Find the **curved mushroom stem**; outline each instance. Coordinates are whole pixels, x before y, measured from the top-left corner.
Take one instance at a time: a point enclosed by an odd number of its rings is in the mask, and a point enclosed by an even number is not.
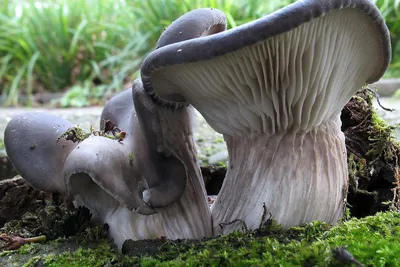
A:
[[[266,212],[271,214],[274,220],[286,227],[297,225],[314,220],[320,220],[329,223],[336,223],[343,213],[347,188],[347,169],[345,140],[340,128],[341,124],[339,116],[334,120],[323,124],[306,133],[300,132],[289,132],[281,134],[267,135],[254,133],[245,137],[225,135],[230,161],[229,168],[222,188],[212,208],[212,212],[214,233],[219,233],[221,229],[219,224],[239,219],[247,224],[248,228],[257,229],[266,221],[262,222]],[[241,225],[230,224],[222,228],[222,233],[227,233],[240,228]]]
[[[114,110],[119,113],[131,112],[130,116],[124,120],[124,127],[127,132],[126,138],[122,143],[97,136],[86,139],[80,145],[68,158],[64,169],[69,190],[75,197],[75,204],[88,206],[97,221],[109,224],[109,234],[120,249],[125,239],[148,239],[166,237],[171,239],[184,238],[200,238],[212,235],[211,213],[206,200],[206,192],[197,159],[192,131],[193,107],[187,107],[176,109],[166,106],[158,105],[144,92],[140,81],[135,81],[133,88],[133,102],[127,103],[124,110]],[[113,109],[106,106],[103,119],[118,119]],[[126,90],[108,103],[118,105],[126,95]],[[120,122],[116,120],[118,127]]]
[[[195,115],[192,107],[188,107],[177,109],[156,105],[154,108],[155,114],[159,119],[163,145],[170,150],[182,160],[185,166],[187,175],[185,190],[179,200],[170,206],[160,209],[156,209],[157,213],[147,216],[136,214],[124,209],[117,209],[115,216],[110,216],[109,226],[121,227],[121,221],[125,221],[126,227],[122,232],[125,236],[120,238],[121,240],[128,237],[132,239],[157,238],[163,236],[171,239],[186,238],[198,238],[207,237],[212,235],[211,215],[206,198],[206,192],[197,159],[197,155],[192,130],[192,123]],[[141,127],[140,131],[136,133],[138,135],[135,141],[137,146],[143,145],[142,138],[147,138],[143,129],[147,127]],[[142,123],[152,123],[148,118],[143,118]],[[151,98],[142,92],[138,92],[144,97]],[[115,243],[122,245],[121,241]],[[136,114],[140,117],[140,111]],[[158,165],[156,161],[155,165],[156,169]]]
[[[212,235],[211,215],[206,199],[206,193],[201,174],[197,161],[196,151],[190,123],[193,115],[192,108],[184,108],[176,110],[165,108],[157,107],[157,112],[160,117],[161,127],[165,133],[164,137],[164,141],[167,147],[173,151],[183,162],[186,168],[187,174],[186,188],[183,194],[176,203],[164,208],[156,209],[156,213],[149,215],[142,215],[131,211],[124,207],[119,206],[117,202],[103,191],[100,193],[104,199],[110,197],[110,202],[104,201],[111,205],[103,215],[101,220],[109,225],[109,234],[120,249],[123,243],[127,239],[132,239],[134,240],[166,237],[170,239],[187,238],[198,238],[207,237]],[[144,169],[144,175],[154,167],[144,164],[139,164]],[[139,131],[136,136],[136,141],[139,142],[144,138],[143,133]],[[114,200],[114,207],[111,206]]]
[[[121,248],[124,240],[128,238],[133,240],[166,237],[170,239],[187,238],[200,238],[212,236],[211,214],[206,199],[206,193],[202,178],[201,172],[196,160],[196,151],[190,127],[187,123],[191,112],[186,108],[175,111],[164,109],[159,112],[163,114],[160,118],[164,129],[169,132],[168,136],[174,136],[177,138],[166,138],[169,147],[183,160],[188,174],[186,188],[183,194],[178,201],[170,206],[160,209],[156,209],[157,213],[147,216],[134,213],[124,208],[117,209],[114,214],[110,214],[107,221],[111,229],[119,229],[113,235],[115,243]]]

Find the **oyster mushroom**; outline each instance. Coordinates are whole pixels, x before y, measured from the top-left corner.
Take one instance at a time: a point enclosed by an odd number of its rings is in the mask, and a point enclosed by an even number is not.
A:
[[[6,129],[5,138],[5,145],[11,161],[21,176],[33,186],[44,191],[57,192],[70,196],[76,206],[87,206],[91,212],[94,221],[109,224],[109,235],[120,248],[126,239],[149,239],[163,236],[171,239],[184,238],[200,238],[212,235],[211,215],[206,199],[206,193],[197,159],[191,127],[193,108],[189,107],[177,110],[155,104],[148,95],[144,93],[141,82],[137,80],[134,84],[132,90],[125,90],[113,98],[105,107],[102,114],[102,132],[95,132],[83,140],[66,134],[66,138],[61,138],[73,125],[69,122],[50,114],[42,113],[26,113],[11,120]],[[123,133],[124,138],[115,138],[114,134]]]
[[[136,80],[131,91],[125,91],[114,97],[106,106],[102,115],[102,121],[110,121],[128,131],[126,137],[121,144],[114,140],[100,139],[96,137],[89,138],[80,144],[80,148],[73,151],[66,161],[65,175],[69,190],[79,204],[87,206],[101,222],[106,222],[110,227],[110,235],[120,248],[126,239],[149,239],[163,236],[171,239],[184,238],[200,238],[212,235],[211,216],[206,199],[206,194],[197,160],[191,128],[191,118],[194,114],[190,107],[178,110],[156,105],[143,91],[141,81]],[[144,204],[135,209],[142,199]]]
[[[54,115],[40,112],[22,113],[15,117],[7,124],[4,135],[4,142],[7,155],[13,165],[20,175],[33,187],[40,190],[50,192],[55,192],[66,195],[67,191],[64,181],[63,169],[64,163],[69,154],[78,144],[64,139],[59,139],[59,137],[74,125],[72,123]]]
[[[206,36],[188,36],[187,40],[183,40],[160,47],[147,56],[142,66],[141,75],[145,91],[157,102],[178,109],[190,103],[198,110],[215,130],[224,135],[229,155],[229,167],[221,190],[212,208],[213,226],[215,233],[219,232],[219,224],[224,222],[223,234],[236,229],[242,225],[228,223],[236,220],[244,223],[253,230],[263,224],[264,213],[269,212],[276,221],[286,227],[316,220],[334,223],[342,216],[348,184],[348,178],[344,137],[341,131],[340,111],[354,93],[364,85],[378,80],[384,73],[390,60],[390,46],[388,30],[376,6],[366,0],[308,0],[296,2],[269,15],[230,30]],[[183,28],[191,33],[206,27],[202,24],[179,25],[196,13],[189,12],[170,26],[162,35],[175,34],[174,29]],[[208,16],[213,16],[215,10],[209,10]]]

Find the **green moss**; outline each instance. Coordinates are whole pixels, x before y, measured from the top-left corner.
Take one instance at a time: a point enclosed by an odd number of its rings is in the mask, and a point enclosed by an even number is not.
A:
[[[157,241],[158,252],[152,256],[133,257],[120,254],[107,240],[99,240],[97,244],[81,243],[81,247],[73,245],[74,239],[69,239],[49,242],[45,244],[31,244],[24,247],[24,251],[14,252],[13,256],[29,251],[31,257],[24,262],[20,262],[21,267],[24,263],[40,263],[46,266],[202,266],[346,266],[337,260],[332,251],[336,248],[346,246],[348,251],[360,262],[368,266],[396,266],[400,260],[400,213],[391,211],[360,219],[352,219],[333,227],[321,222],[315,222],[302,226],[294,227],[285,231],[275,224],[271,224],[259,230],[246,233],[238,232],[201,241],[185,240],[172,241],[164,240],[162,245]],[[49,244],[57,244],[56,247],[64,249],[70,247],[69,251],[55,252],[54,248],[49,250]],[[41,247],[48,250],[40,255],[36,250]],[[10,258],[10,254],[2,254],[0,258]]]
[[[89,131],[87,131],[77,125],[70,128],[60,136],[59,135],[58,140],[61,139],[71,140],[73,142],[81,142],[91,136],[102,136],[111,139],[121,141],[125,138],[126,132],[118,128],[114,123],[109,120],[105,120],[101,130],[96,130],[93,125],[91,125]],[[132,156],[133,158],[133,153]]]
[[[349,153],[348,158],[348,167],[349,185],[349,189],[353,192],[355,193],[359,191],[358,185],[358,181],[359,177],[364,177],[368,175],[366,172],[368,171],[366,159],[362,158],[360,158],[356,161],[354,160],[355,156],[353,153]]]
[[[157,262],[161,266],[189,265],[196,266],[206,265],[211,266],[223,265],[240,266],[256,265],[261,266],[342,266],[333,256],[332,250],[337,247],[347,246],[349,252],[353,254],[356,259],[364,264],[376,266],[395,266],[400,259],[400,248],[397,244],[400,240],[400,214],[396,212],[379,213],[375,216],[362,219],[353,219],[332,228],[322,222],[316,222],[300,227],[295,227],[285,232],[275,229],[261,233],[257,231],[250,234],[243,234],[237,233],[205,242],[201,249],[190,249],[173,260],[165,262]]]
[[[342,111],[341,117],[342,123],[342,130],[345,134],[348,159],[349,183],[349,188],[347,198],[352,215],[358,217],[363,217],[368,215],[372,215],[378,212],[400,207],[399,195],[400,183],[399,167],[400,147],[399,143],[393,136],[394,127],[389,125],[382,119],[378,115],[372,105],[372,101],[375,94],[369,90],[365,89],[358,91],[346,105]]]
[[[43,261],[43,265],[52,267],[67,266],[74,266],[78,267],[85,266],[105,266],[109,265],[116,266],[131,266],[135,265],[139,263],[139,258],[129,258],[120,254],[120,253],[115,251],[107,242],[103,242],[94,249],[86,249],[80,248],[73,253],[67,252],[58,255],[54,254],[48,255]]]
[[[372,135],[368,138],[371,142],[371,146],[369,150],[366,155],[371,157],[382,155],[388,160],[392,160],[396,155],[399,145],[398,141],[393,137],[393,131],[397,128],[394,126],[388,126],[386,122],[381,118],[379,116],[373,108],[371,111],[371,120],[374,131],[371,131]]]
[[[70,128],[57,139],[60,139],[65,138],[66,140],[70,140],[74,142],[81,142],[89,137],[92,133],[93,132],[88,132],[84,129],[77,125]]]

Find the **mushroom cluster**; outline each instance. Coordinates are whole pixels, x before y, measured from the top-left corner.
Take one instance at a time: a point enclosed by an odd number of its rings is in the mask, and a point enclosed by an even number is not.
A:
[[[4,139],[8,156],[16,169],[29,184],[38,189],[50,192],[56,192],[69,196],[76,206],[86,206],[91,212],[94,221],[108,224],[110,236],[120,248],[126,239],[148,239],[166,237],[173,239],[182,238],[200,238],[211,235],[211,216],[206,197],[205,189],[197,159],[192,130],[192,118],[195,114],[192,107],[176,110],[155,104],[143,90],[141,81],[136,80],[131,90],[126,90],[118,94],[107,103],[101,115],[101,131],[106,133],[117,128],[126,132],[124,139],[113,138],[105,134],[93,134],[83,140],[78,137],[72,123],[53,115],[44,113],[26,113],[13,118],[6,127]]]
[[[5,134],[5,145],[10,160],[24,179],[38,189],[65,194],[71,197],[76,205],[88,206],[97,221],[110,225],[110,235],[120,247],[125,239],[143,239],[164,236],[168,238],[199,238],[220,233],[220,225],[225,225],[221,233],[228,233],[242,226],[231,222],[245,223],[248,228],[255,229],[264,223],[266,213],[285,227],[315,220],[335,223],[343,214],[348,182],[344,136],[341,130],[340,111],[353,94],[365,84],[377,81],[384,73],[390,61],[390,43],[388,30],[376,6],[368,0],[306,0],[296,2],[271,14],[233,29],[226,30],[226,16],[217,9],[198,9],[187,13],[172,23],[161,35],[153,52],[148,55],[142,65],[140,78],[134,82],[132,89],[121,92],[107,103],[102,114],[102,131],[124,130],[124,138],[119,140],[102,135],[93,135],[78,143],[58,137],[74,125],[49,114],[27,113],[14,118],[7,127]],[[206,201],[206,194],[196,155],[192,131],[193,107],[199,111],[213,128],[224,136],[229,153],[229,166],[222,188],[210,211]]]

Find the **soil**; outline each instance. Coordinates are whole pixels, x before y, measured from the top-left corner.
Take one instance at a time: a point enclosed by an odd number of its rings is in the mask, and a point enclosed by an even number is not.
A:
[[[45,200],[51,198],[51,194],[40,191],[35,189],[31,187],[19,176],[12,179],[5,180],[0,182],[0,227],[3,227],[5,223],[10,221],[14,219],[20,219],[22,215],[28,212],[33,212],[40,208],[45,206]]]

